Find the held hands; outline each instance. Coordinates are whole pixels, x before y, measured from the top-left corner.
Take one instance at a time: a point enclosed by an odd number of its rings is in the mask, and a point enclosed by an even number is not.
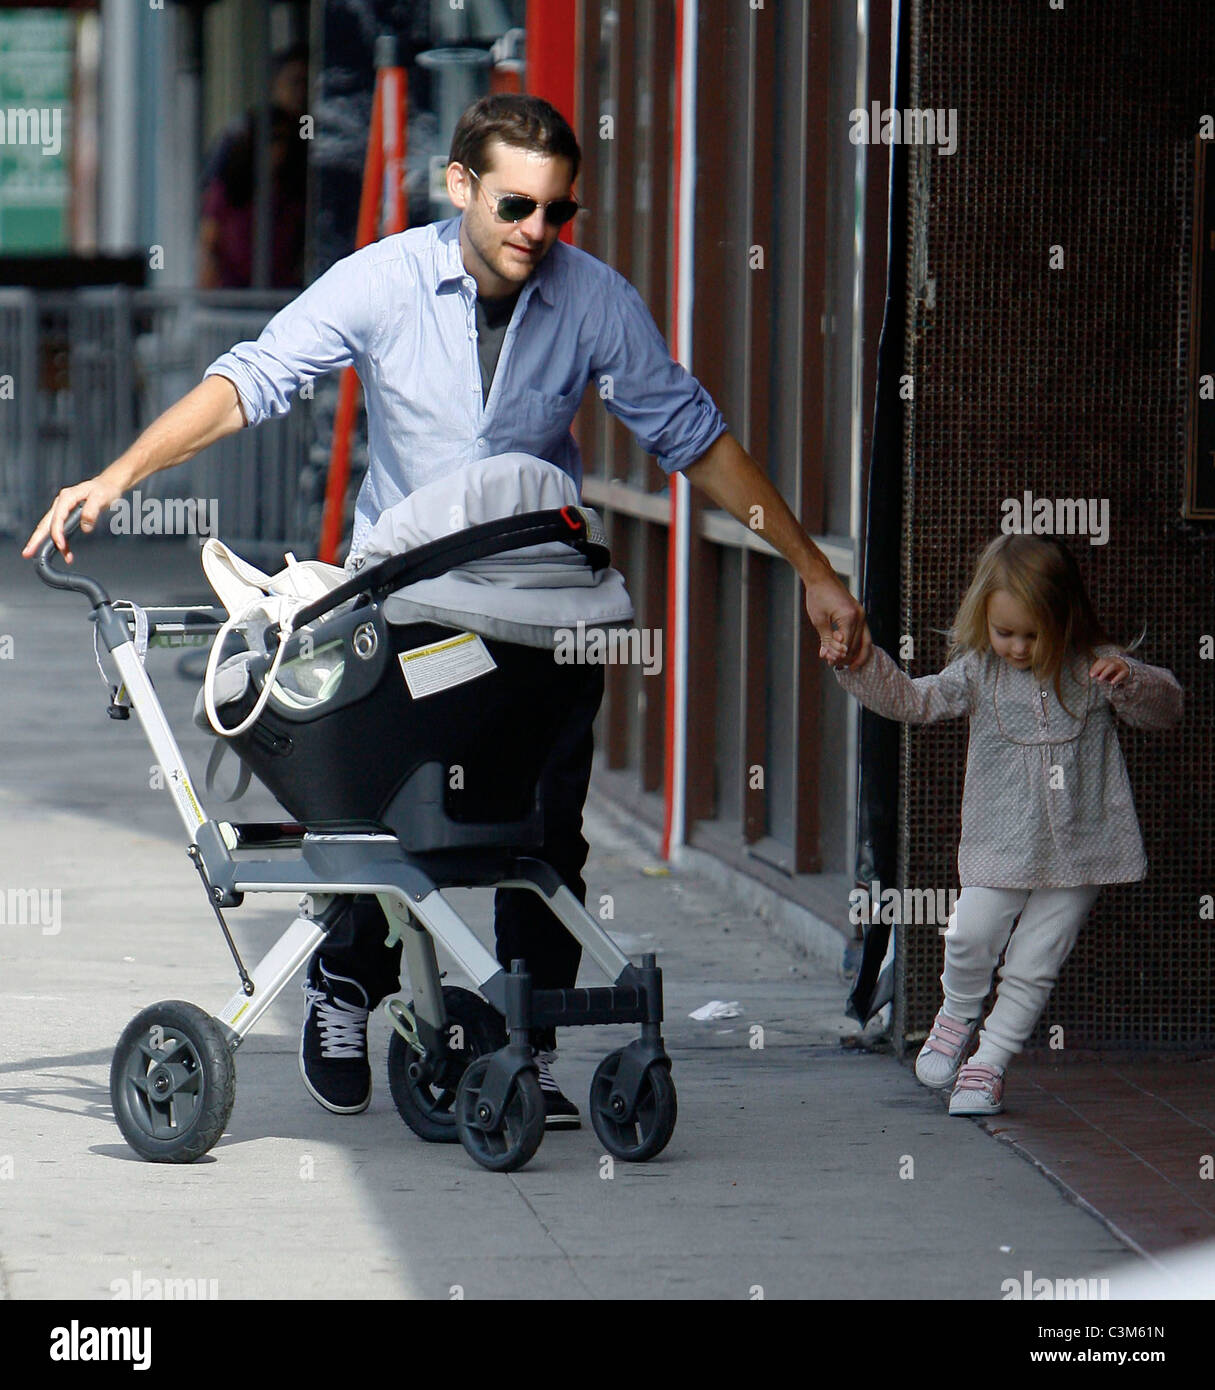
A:
[[[1118,658],[1112,657],[1100,658],[1095,662],[1090,671],[1090,677],[1095,680],[1110,684],[1113,688],[1117,688],[1124,684],[1130,675],[1130,669],[1126,662]]]
[[[806,612],[820,637],[819,655],[830,667],[846,666],[851,669],[858,669],[868,661],[872,646],[863,608],[837,580],[829,579],[806,584]]]
[[[67,563],[72,563],[73,557],[63,532],[64,524],[77,504],[84,502],[84,508],[81,519],[81,530],[87,534],[93,530],[99,515],[122,495],[123,489],[101,475],[61,489],[51,507],[39,523],[22,550],[22,556],[28,558],[36,554],[49,534]]]

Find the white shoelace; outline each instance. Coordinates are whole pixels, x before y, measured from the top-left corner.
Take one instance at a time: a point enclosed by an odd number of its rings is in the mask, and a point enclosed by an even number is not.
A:
[[[559,1093],[559,1088],[551,1073],[548,1061],[537,1058],[537,1066],[539,1083],[542,1090]]]
[[[326,991],[305,984],[304,989],[307,1005],[316,1009],[321,1041],[321,1055],[326,1059],[360,1059],[366,1057],[366,1024],[370,1010],[338,999],[330,999]]]

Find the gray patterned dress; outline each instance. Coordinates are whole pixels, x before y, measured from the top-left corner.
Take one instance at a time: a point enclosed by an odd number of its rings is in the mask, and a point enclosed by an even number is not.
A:
[[[839,684],[869,709],[899,722],[929,723],[969,714],[970,725],[958,861],[960,885],[1000,888],[1072,887],[1137,881],[1146,875],[1147,863],[1127,772],[1112,714],[1134,727],[1167,729],[1181,722],[1183,691],[1170,670],[1142,663],[1114,647],[1098,647],[1099,656],[1119,656],[1131,670],[1128,680],[1119,688],[1089,678],[1089,662],[1076,655],[1061,673],[1062,706],[1050,681],[1041,685],[1030,669],[1017,669],[991,651],[964,653],[938,674],[912,680],[884,650],[877,647],[861,671],[835,670]]]

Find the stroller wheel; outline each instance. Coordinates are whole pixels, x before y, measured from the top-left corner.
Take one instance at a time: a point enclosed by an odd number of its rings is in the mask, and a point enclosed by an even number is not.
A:
[[[388,1051],[388,1079],[393,1100],[403,1121],[417,1135],[428,1142],[455,1143],[458,1139],[454,1106],[460,1080],[471,1062],[506,1045],[506,1026],[500,1014],[477,994],[456,986],[443,986],[443,998],[447,1021],[448,1056],[436,1067],[432,1075],[411,1076],[409,1068],[422,1059],[395,1027],[392,1031]],[[408,1005],[411,1015],[414,1011],[413,1001]]]
[[[190,1163],[211,1149],[225,1131],[235,1098],[235,1065],[227,1039],[213,1018],[197,1006],[181,1001],[165,1001],[146,1008],[134,1018],[121,1035],[112,1062],[110,1078],[111,1101],[117,1123],[129,1145],[147,1161]]]
[[[456,1123],[459,1139],[472,1158],[481,1166],[492,1171],[511,1172],[523,1166],[534,1156],[544,1135],[545,1108],[537,1074],[530,1070],[515,1075],[497,1128],[491,1132],[479,1126],[477,1115],[480,1093],[491,1059],[483,1057],[474,1061],[467,1069],[459,1085],[456,1103]]]
[[[619,1118],[611,1098],[623,1051],[617,1050],[607,1055],[599,1065],[592,1080],[589,1105],[592,1123],[596,1133],[610,1154],[625,1161],[645,1161],[660,1153],[672,1137],[677,1117],[676,1091],[668,1065],[657,1063],[650,1065],[645,1072],[632,1121],[624,1122]]]

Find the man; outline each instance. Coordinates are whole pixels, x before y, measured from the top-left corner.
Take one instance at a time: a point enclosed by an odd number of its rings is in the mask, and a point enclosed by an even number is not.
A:
[[[864,615],[756,463],[741,448],[703,387],[673,360],[637,291],[612,268],[557,239],[578,208],[572,192],[581,157],[575,136],[556,109],[534,97],[498,93],[475,102],[456,124],[447,174],[447,190],[460,216],[382,240],[337,263],[269,323],[256,344],[241,343],[210,366],[202,383],[151,425],[129,450],[95,478],[62,490],[22,552],[29,557],[49,533],[70,562],[62,530],[65,517],[83,500],[82,527],[91,530],[101,510],[156,470],[178,464],[221,437],[289,409],[290,397],[305,381],[353,362],[364,384],[370,464],[357,500],[352,555],[381,514],[417,488],[485,458],[516,450],[545,458],[581,481],[581,461],[568,428],[588,382],[612,381],[603,399],[668,474],[678,471],[746,525],[761,507],[762,533],[794,566],[806,585],[806,607],[829,660],[854,664],[869,655]],[[365,1110],[372,1091],[366,1044],[367,1010],[397,987],[398,954],[384,949],[382,919],[375,904],[355,902],[309,965],[300,1070],[313,1097],[337,1114]],[[547,838],[538,852],[585,902],[581,816],[591,768],[591,728],[602,684],[591,705],[573,712],[539,784]],[[537,897],[523,890],[497,890],[495,924],[499,962],[523,956],[537,988],[572,987],[581,950]],[[578,1111],[560,1092],[549,1068],[556,1039],[536,1035],[549,1127],[577,1127]]]

